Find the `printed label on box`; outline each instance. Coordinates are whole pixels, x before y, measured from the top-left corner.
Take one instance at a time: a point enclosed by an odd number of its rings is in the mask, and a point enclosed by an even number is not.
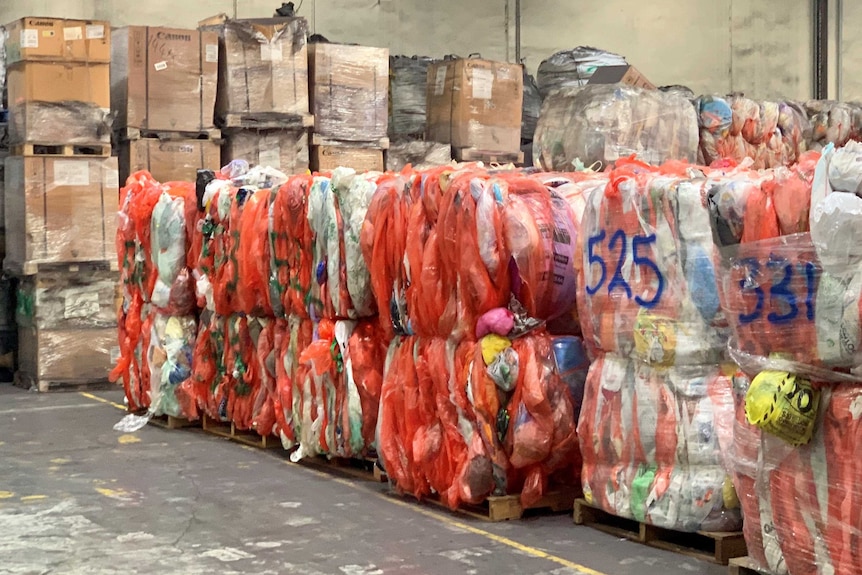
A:
[[[55,32],[52,28],[51,30],[43,30],[42,32],[42,36],[46,38],[52,38],[55,36]]]
[[[259,157],[259,164],[262,166],[268,166],[277,169],[281,169],[280,156],[280,147],[273,147],[264,150],[260,150]]]
[[[166,70],[168,66],[166,61],[162,61],[154,64],[154,67],[156,71],[161,71]]]
[[[68,41],[83,40],[83,32],[81,27],[65,27],[64,30],[64,40]]]
[[[104,187],[109,188],[119,188],[119,174],[117,170],[109,169],[105,169],[103,179]]]
[[[477,99],[490,100],[492,97],[494,78],[494,71],[482,68],[474,68],[472,71],[472,98]]]
[[[20,35],[20,44],[21,48],[38,48],[39,44],[39,40],[38,31],[33,29],[22,29]]]
[[[64,299],[64,316],[66,319],[79,318],[87,318],[97,316],[100,310],[99,292],[68,293]]]
[[[439,96],[443,95],[445,85],[445,81],[447,72],[447,66],[442,66],[437,69],[435,78],[434,91],[434,96]]]
[[[207,44],[205,48],[205,61],[209,63],[218,63],[218,44]]]
[[[103,39],[105,36],[105,32],[104,25],[86,25],[86,39]]]
[[[261,60],[269,62],[278,62],[282,61],[282,46],[280,40],[272,43],[265,43],[261,44]]]
[[[57,186],[87,186],[90,184],[89,171],[89,161],[71,160],[55,160],[53,170],[53,184]]]

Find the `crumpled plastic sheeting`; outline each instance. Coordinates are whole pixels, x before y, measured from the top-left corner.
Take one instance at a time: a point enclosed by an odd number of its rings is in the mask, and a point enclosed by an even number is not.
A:
[[[851,140],[862,140],[862,105],[856,103],[840,102],[829,100],[811,100],[805,103],[805,109],[812,127],[810,149],[820,150],[830,143],[837,147],[842,147]]]
[[[193,352],[197,330],[196,319],[192,316],[169,316],[156,313],[152,316],[151,331],[147,353],[147,362],[150,372],[150,402],[149,411],[155,414],[165,414],[175,416],[185,416],[184,412],[178,398],[177,390],[182,383],[191,377],[192,373]]]
[[[634,154],[642,161],[657,164],[670,160],[697,161],[699,139],[697,116],[690,102],[674,94],[618,85],[590,85],[583,88],[566,88],[546,97],[535,134],[533,147],[534,165],[545,170],[573,170],[576,160],[587,166],[597,163],[603,167]]]
[[[747,158],[751,159],[753,169],[759,169],[790,165],[798,161],[800,157],[808,148],[811,131],[807,116],[801,105],[793,102],[756,101],[737,94],[725,98],[717,96],[702,96],[695,101],[700,129],[700,158],[706,165],[727,159],[740,163]]]
[[[582,477],[585,497],[588,502],[616,515],[678,531],[732,531],[740,529],[742,518],[734,497],[728,497],[724,488],[728,479],[722,454],[729,452],[733,438],[730,423],[734,418],[729,378],[716,366],[682,366],[662,368],[608,354],[595,361],[590,369],[578,428],[584,465]]]
[[[541,62],[538,69],[537,78],[538,89],[542,98],[547,98],[553,91],[564,88],[575,88],[585,86],[598,67],[627,65],[625,58],[616,54],[588,46],[580,46],[575,48],[558,52]]]
[[[389,60],[390,80],[389,89],[390,93],[389,112],[389,135],[395,137],[424,135],[426,128],[426,93],[428,68],[434,60],[427,57],[390,56]]]
[[[743,528],[749,556],[763,568],[772,573],[789,575],[814,574],[850,575],[859,571],[860,549],[856,542],[862,529],[862,516],[859,512],[862,480],[862,468],[856,455],[861,435],[862,387],[855,385],[821,385],[821,397],[813,439],[807,446],[795,448],[747,423],[745,419],[744,398],[748,383],[747,378],[737,377],[735,386],[736,414],[734,429],[734,448],[729,463],[745,517]]]
[[[392,340],[386,360],[377,433],[380,456],[396,489],[420,498],[436,493],[452,510],[462,503],[479,503],[492,494],[520,493],[522,503],[528,505],[539,500],[552,483],[566,485],[576,481],[579,458],[573,405],[568,389],[555,370],[550,338],[541,333],[514,340],[519,364],[517,383],[512,393],[499,394],[494,380],[488,374],[480,345],[470,342],[457,343],[440,338],[397,337]]]

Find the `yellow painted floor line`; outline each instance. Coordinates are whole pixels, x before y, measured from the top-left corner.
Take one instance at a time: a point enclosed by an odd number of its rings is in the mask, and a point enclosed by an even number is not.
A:
[[[86,398],[103,403],[124,411],[128,411],[127,410],[126,406],[114,402],[97,396],[90,393],[84,392],[79,392],[80,395]]]
[[[374,491],[365,488],[353,481],[346,479],[293,462],[285,457],[266,450],[257,450],[263,455],[271,457],[284,464],[301,469],[318,477],[327,479],[349,487],[358,491],[367,491],[372,493],[382,500],[414,512],[451,527],[465,531],[534,557],[546,560],[575,571],[582,575],[608,575],[601,572],[527,545],[518,542],[512,539],[482,529],[437,512],[427,509],[416,503],[405,501]],[[108,400],[85,392],[80,392],[82,396],[126,411],[126,407]]]

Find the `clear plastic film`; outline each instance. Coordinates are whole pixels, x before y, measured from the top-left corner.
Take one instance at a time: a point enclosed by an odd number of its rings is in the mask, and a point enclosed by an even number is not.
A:
[[[777,574],[828,573],[847,575],[857,572],[860,558],[853,542],[862,527],[858,514],[860,474],[856,447],[860,429],[859,411],[861,386],[855,385],[825,385],[814,382],[820,405],[813,404],[815,422],[813,436],[805,446],[792,447],[784,440],[749,423],[746,416],[746,404],[751,382],[743,376],[737,376],[735,382],[736,416],[734,426],[734,448],[729,463],[745,517],[743,529],[749,556],[768,572]]]
[[[308,85],[308,51],[307,44],[308,24],[304,18],[239,19],[235,20],[222,16],[210,21],[201,22],[201,30],[213,30],[219,33],[219,93],[216,104],[217,114],[253,114],[259,118],[261,114],[290,115],[304,115],[309,113]]]
[[[728,158],[740,163],[747,158],[751,158],[753,168],[758,169],[790,165],[796,162],[807,149],[811,131],[807,116],[801,106],[794,102],[756,101],[740,95],[734,95],[726,98],[715,96],[702,96],[695,101],[700,129],[700,153],[704,162],[708,164]]]
[[[830,143],[837,147],[845,146],[850,139],[859,140],[862,135],[862,106],[854,103],[825,100],[810,100],[804,104],[811,125],[810,144],[811,149],[820,150]]]
[[[65,145],[77,145],[82,146],[103,144],[110,144],[111,138],[112,116],[109,110],[94,103],[77,101],[48,102],[36,101],[15,102],[10,100],[8,135],[10,145],[22,144],[28,142],[61,142]]]
[[[17,192],[7,194],[5,203],[6,233],[6,269],[28,275],[34,273],[39,264],[86,262],[103,262],[113,259],[117,223],[116,218],[118,197],[117,158],[19,156],[6,157],[5,174],[7,189]]]
[[[41,272],[37,275],[20,278],[18,284],[16,318],[17,326],[45,329],[69,329],[108,328],[116,326],[119,291],[116,272],[107,270],[87,269],[79,273],[49,271]]]
[[[696,114],[689,101],[673,94],[621,85],[593,85],[582,88],[569,88],[558,91],[546,97],[536,131],[533,150],[534,165],[546,170],[572,170],[576,160],[587,166],[597,162],[603,166],[634,154],[642,161],[657,165],[672,159],[693,162],[697,159],[698,131]]]
[[[314,43],[309,48],[311,110],[315,120],[315,133],[326,139],[353,141],[375,141],[388,135],[389,78],[389,49],[326,43]]]
[[[400,172],[408,165],[417,170],[426,170],[434,167],[446,165],[452,162],[451,145],[434,142],[417,141],[392,143],[387,151],[386,168],[391,171]]]
[[[558,52],[541,62],[538,69],[537,78],[538,89],[543,99],[547,98],[555,90],[567,88],[576,88],[585,86],[597,68],[605,66],[620,66],[627,65],[625,58],[616,54],[587,46],[580,46],[575,48]]]
[[[408,136],[424,136],[426,125],[426,98],[427,70],[433,59],[426,57],[389,56],[389,89],[390,93],[389,110],[389,137]]]
[[[268,166],[288,174],[302,174],[309,168],[309,147],[308,135],[306,131],[274,130],[255,131],[247,130],[230,130],[225,132],[226,140],[222,148],[224,160],[244,159],[256,165]]]
[[[192,375],[193,352],[197,333],[197,324],[194,316],[170,316],[156,313],[151,315],[149,342],[147,352],[147,364],[150,373],[149,386],[150,403],[148,411],[156,415],[164,414],[178,416],[185,415],[178,398],[178,387]]]

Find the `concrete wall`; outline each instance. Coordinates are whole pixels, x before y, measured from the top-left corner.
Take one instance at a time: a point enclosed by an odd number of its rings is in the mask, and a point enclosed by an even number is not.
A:
[[[629,0],[522,0],[522,55],[533,72],[543,58],[558,50],[582,44],[593,45],[621,53],[657,84],[686,84],[698,93],[740,91],[756,97],[810,97],[812,86],[811,0],[652,0],[646,3]],[[514,0],[294,0],[314,31],[337,41],[386,46],[394,53],[433,55],[479,53],[488,58],[514,60]],[[0,0],[0,22],[27,15],[61,15],[69,17],[96,17],[110,20],[115,25],[136,24],[194,26],[200,19],[221,12],[240,17],[268,16],[279,2],[274,0]],[[862,22],[862,1],[845,0],[844,96],[862,98],[862,81],[849,72],[862,62],[862,41],[850,35]]]

